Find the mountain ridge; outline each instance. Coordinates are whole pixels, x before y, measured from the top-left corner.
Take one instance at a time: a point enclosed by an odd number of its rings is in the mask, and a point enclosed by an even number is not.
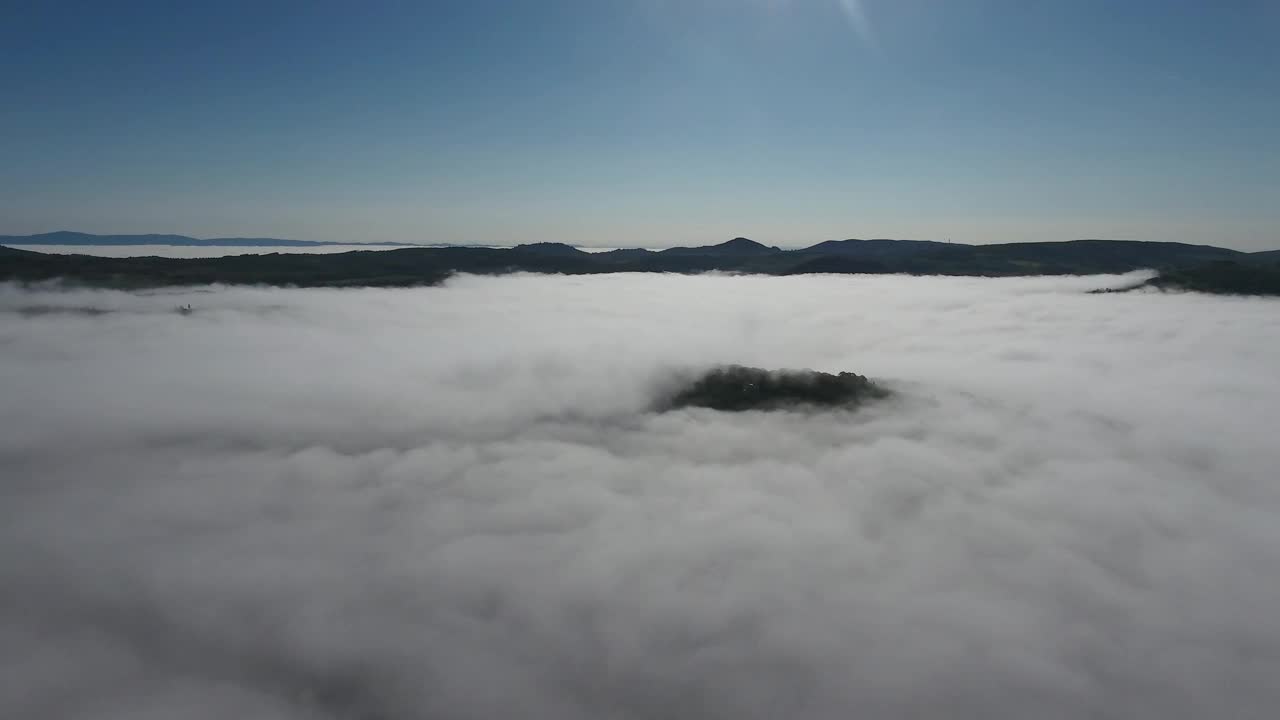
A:
[[[974,245],[928,241],[861,240],[827,241],[806,249],[783,250],[740,237],[717,245],[662,250],[628,249],[592,253],[561,243],[530,243],[511,248],[417,246],[329,253],[277,253],[232,255],[212,258],[106,257],[11,250],[0,253],[0,280],[34,282],[60,279],[94,286],[127,288],[218,283],[323,287],[432,285],[455,273],[498,274],[517,272],[575,274],[630,272],[693,273],[713,272],[775,275],[826,274],[881,274],[1007,276],[1117,274],[1146,268],[1168,274],[1171,283],[1238,288],[1270,287],[1271,272],[1280,273],[1280,255],[1268,251],[1252,254],[1226,248],[1182,243],[1102,240]],[[1220,268],[1192,273],[1192,269],[1214,263],[1256,266],[1258,272],[1246,273]]]
[[[777,253],[798,253],[840,255],[863,257],[898,257],[953,248],[1000,248],[1062,246],[1077,244],[1104,244],[1115,246],[1206,248],[1222,254],[1257,255],[1272,254],[1280,258],[1280,250],[1244,251],[1205,244],[1159,241],[1090,238],[1059,241],[1028,241],[1009,243],[972,244],[930,240],[877,238],[873,239],[830,239],[806,247],[788,248],[767,245],[741,236],[715,245],[683,246],[664,248],[620,248],[588,254],[605,255],[612,253],[647,253],[677,255],[767,255]],[[157,233],[133,234],[100,234],[60,230],[51,232],[22,235],[0,235],[0,245],[80,245],[91,246],[146,245],[242,247],[293,247],[346,246],[438,248],[458,247],[475,248],[485,245],[387,241],[383,242],[323,241],[260,237],[224,237],[202,238],[177,234]],[[581,247],[558,242],[535,242],[494,249],[518,249],[530,252],[584,252]]]
[[[374,246],[413,246],[409,243],[392,242],[372,243],[355,243],[267,238],[232,237],[200,238],[175,234],[98,234],[62,230],[28,235],[0,235],[0,244],[37,245],[57,246],[62,245],[104,246],[147,245],[206,247],[308,247],[350,245],[354,244]]]

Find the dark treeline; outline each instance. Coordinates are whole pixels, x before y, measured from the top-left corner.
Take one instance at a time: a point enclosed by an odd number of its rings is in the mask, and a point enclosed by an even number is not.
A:
[[[698,407],[724,411],[837,408],[853,408],[868,401],[889,397],[889,391],[864,376],[848,372],[833,374],[809,370],[792,370],[770,371],[758,368],[733,365],[714,368],[693,379],[659,404],[659,410]]]
[[[1108,240],[970,245],[930,241],[862,240],[827,241],[806,249],[786,250],[739,238],[718,245],[660,250],[626,249],[591,254],[560,243],[537,243],[506,249],[463,247],[422,247],[328,254],[278,253],[210,258],[104,257],[39,253],[9,248],[0,249],[0,280],[35,282],[58,279],[92,286],[127,288],[217,283],[280,285],[310,287],[434,285],[454,273],[498,274],[516,272],[577,274],[631,272],[699,273],[712,271],[781,275],[825,273],[1010,276],[1121,273],[1150,267],[1163,273],[1153,284],[1165,288],[1182,287],[1204,291],[1280,295],[1280,266],[1276,252],[1250,253],[1205,245]]]

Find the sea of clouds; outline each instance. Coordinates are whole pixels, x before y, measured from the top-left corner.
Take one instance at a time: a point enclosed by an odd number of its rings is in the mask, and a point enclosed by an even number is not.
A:
[[[1020,278],[618,276],[455,278],[442,288],[327,290],[208,288],[137,293],[0,287],[0,718],[667,719],[882,718],[1274,718],[1280,697],[1280,301],[1185,294],[1087,294],[1088,289],[1132,283],[1134,277]],[[648,408],[682,376],[717,363],[865,373],[897,391],[894,398],[854,412],[725,414],[703,409],[651,413]]]

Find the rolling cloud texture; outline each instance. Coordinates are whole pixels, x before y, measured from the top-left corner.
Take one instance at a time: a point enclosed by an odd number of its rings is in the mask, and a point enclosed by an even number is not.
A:
[[[333,291],[229,288],[134,293],[0,287],[0,716],[8,718],[561,718],[1271,718],[1280,701],[1280,447],[1275,434],[1280,406],[1280,313],[1276,301],[1177,294],[1088,295],[1084,291],[1134,278],[1005,278],[624,276],[455,278],[441,288]],[[896,390],[894,398],[852,413],[648,412],[652,400],[684,373],[719,363],[861,372]]]

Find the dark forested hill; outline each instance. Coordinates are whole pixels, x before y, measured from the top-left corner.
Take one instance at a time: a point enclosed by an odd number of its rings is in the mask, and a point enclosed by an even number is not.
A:
[[[1263,256],[1210,246],[1169,243],[1099,240],[989,245],[970,245],[924,241],[862,240],[829,241],[801,250],[780,250],[740,237],[718,245],[657,251],[632,249],[591,254],[560,243],[532,243],[508,249],[465,247],[425,247],[326,254],[270,254],[184,259],[152,257],[116,258],[50,254],[13,250],[0,253],[0,280],[38,281],[58,278],[96,286],[133,287],[219,283],[318,286],[391,286],[435,284],[454,272],[493,274],[520,272],[581,274],[620,272],[658,272],[695,273],[713,271],[785,275],[809,273],[897,273],[994,276],[1119,273],[1145,268],[1167,271],[1186,270],[1212,263],[1267,265]]]
[[[1183,290],[1221,294],[1248,295],[1280,295],[1280,261],[1269,263],[1244,263],[1228,261],[1218,261],[1204,264],[1167,270],[1144,285],[1169,290]]]

